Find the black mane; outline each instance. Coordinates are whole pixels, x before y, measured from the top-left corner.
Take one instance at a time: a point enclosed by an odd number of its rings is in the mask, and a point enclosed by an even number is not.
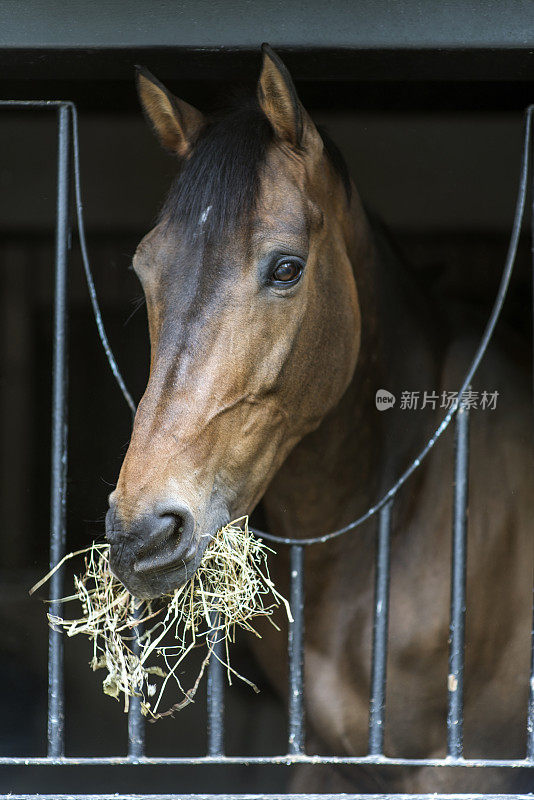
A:
[[[206,126],[195,145],[189,158],[185,160],[178,175],[172,185],[160,214],[160,220],[168,219],[171,225],[178,224],[183,235],[194,236],[202,231],[205,241],[215,240],[223,234],[236,229],[238,223],[247,216],[254,207],[259,189],[259,171],[265,160],[268,148],[274,137],[272,127],[255,99]],[[340,152],[324,130],[320,130],[326,152],[334,168],[341,177],[349,202],[351,189],[348,169]]]

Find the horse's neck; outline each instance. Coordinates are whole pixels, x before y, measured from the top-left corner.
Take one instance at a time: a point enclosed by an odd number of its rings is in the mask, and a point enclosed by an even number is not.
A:
[[[264,498],[264,503],[273,532],[291,536],[314,536],[344,525],[366,510],[389,485],[418,450],[431,429],[435,415],[426,411],[411,412],[399,409],[401,391],[431,391],[439,385],[440,346],[432,339],[430,317],[417,295],[417,289],[407,285],[408,279],[380,235],[375,235],[365,223],[363,236],[361,216],[355,227],[359,232],[349,249],[358,288],[362,320],[361,350],[353,379],[339,403],[314,432],[306,436],[293,450],[273,480]],[[396,408],[385,411],[376,410],[375,395],[379,388],[387,389],[397,397]]]

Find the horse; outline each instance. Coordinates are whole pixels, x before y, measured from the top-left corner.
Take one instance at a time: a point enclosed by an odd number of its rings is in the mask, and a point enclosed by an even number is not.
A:
[[[287,67],[268,45],[264,45],[256,94],[218,116],[209,117],[172,93],[143,67],[137,70],[137,89],[146,118],[164,148],[176,157],[179,170],[153,229],[141,240],[132,262],[146,296],[151,353],[149,377],[105,521],[113,571],[137,598],[154,598],[177,589],[194,573],[212,536],[223,525],[261,506],[271,532],[286,537],[311,537],[344,526],[364,512],[386,490],[415,455],[445,413],[436,401],[410,411],[398,400],[406,392],[440,396],[459,387],[477,341],[477,328],[424,294],[362,202],[338,149],[302,106]],[[475,384],[500,394],[496,409],[471,411],[471,445],[465,711],[467,755],[522,755],[528,683],[532,549],[529,522],[534,516],[528,380],[514,341],[486,356]],[[445,752],[453,439],[448,431],[397,497],[392,514],[390,631],[386,747],[392,757],[442,757]],[[359,755],[366,754],[372,629],[375,525],[372,520],[350,534],[307,549],[305,567],[305,706],[309,725],[308,752]],[[319,791],[376,789],[403,792],[496,788],[499,779],[456,770],[451,775],[421,767],[396,773],[360,768],[355,777],[333,768],[312,774],[304,765],[296,777],[295,789]],[[286,682],[283,636],[266,629],[256,651],[266,672],[282,692]],[[283,547],[273,566],[280,588],[287,588],[288,556]],[[377,409],[376,392],[383,388],[398,398],[393,408]]]

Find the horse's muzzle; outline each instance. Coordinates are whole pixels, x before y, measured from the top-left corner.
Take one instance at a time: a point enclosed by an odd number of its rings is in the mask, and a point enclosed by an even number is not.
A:
[[[195,522],[192,512],[185,506],[163,506],[136,518],[126,525],[118,513],[115,503],[111,502],[106,518],[106,537],[110,545],[110,562],[113,572],[135,597],[152,598],[170,593],[183,584],[193,575],[200,562],[203,553],[195,536]]]

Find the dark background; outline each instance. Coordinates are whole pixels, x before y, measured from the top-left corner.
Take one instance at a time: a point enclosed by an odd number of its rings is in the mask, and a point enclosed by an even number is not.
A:
[[[385,222],[424,288],[447,302],[460,298],[474,305],[483,318],[488,315],[504,259],[517,190],[524,106],[534,98],[527,3],[451,3],[337,3],[330,7],[243,3],[151,4],[130,3],[127,15],[118,3],[68,4],[6,3],[0,8],[0,98],[9,99],[69,99],[79,106],[82,183],[90,255],[108,334],[120,367],[137,402],[144,388],[148,365],[146,317],[139,284],[129,265],[137,242],[152,224],[174,171],[173,159],[161,152],[141,116],[134,91],[133,64],[142,62],[180,96],[205,110],[237,83],[252,91],[260,65],[259,42],[269,38],[293,71],[301,97],[316,121],[324,123],[343,152],[365,202]],[[0,112],[0,502],[2,530],[0,541],[0,685],[4,693],[2,755],[45,754],[47,628],[43,604],[27,596],[28,587],[47,570],[49,500],[51,328],[55,202],[56,124],[53,112]],[[106,498],[115,481],[129,439],[130,415],[109,371],[93,322],[74,234],[70,265],[68,550],[102,537]],[[67,751],[69,755],[123,754],[126,749],[126,721],[118,705],[100,692],[100,677],[88,671],[88,643],[74,640],[66,645]],[[228,691],[228,753],[283,753],[286,723],[284,709],[243,647],[236,647],[236,665],[263,688],[259,697],[238,683]],[[203,754],[205,746],[205,709],[201,698],[196,705],[148,729],[148,754]],[[526,335],[529,328],[528,246],[523,241],[511,294],[504,312],[508,323]],[[261,773],[262,791],[283,787],[284,778],[275,772]],[[261,777],[258,771],[235,777],[235,787],[246,792]],[[0,789],[43,789],[20,774]],[[220,778],[205,776],[193,789],[220,789]],[[134,789],[153,789],[150,776],[134,778]]]

